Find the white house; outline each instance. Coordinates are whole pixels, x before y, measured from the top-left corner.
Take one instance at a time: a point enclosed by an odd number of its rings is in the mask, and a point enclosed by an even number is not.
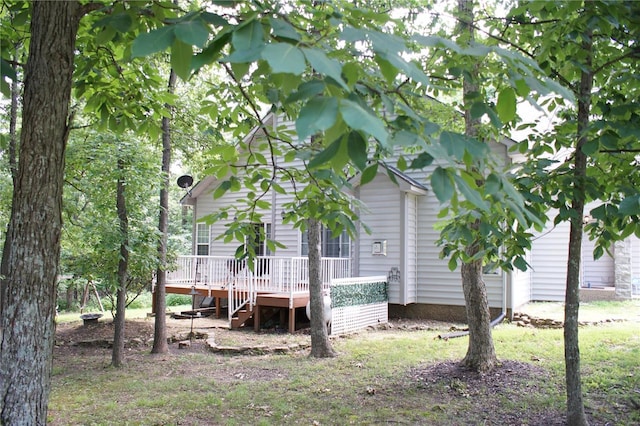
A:
[[[390,315],[466,321],[460,271],[449,271],[446,259],[440,259],[440,249],[435,243],[439,235],[434,227],[440,207],[439,202],[427,184],[430,170],[406,173],[393,169],[397,182],[392,182],[385,172],[380,172],[371,183],[361,186],[355,182],[353,195],[368,207],[365,211],[358,212],[361,221],[373,231],[370,235],[362,231],[351,241],[345,234],[333,240],[328,232],[323,233],[323,257],[349,259],[351,276],[389,276],[388,298]],[[510,313],[529,301],[557,301],[564,300],[568,235],[568,224],[563,224],[540,234],[534,241],[529,260],[533,268],[527,272],[516,271],[511,273],[499,272],[485,275],[489,302],[494,317],[502,312]],[[640,294],[640,240],[632,238],[623,244],[615,245],[614,256],[592,261],[592,243],[585,238],[583,261],[582,286],[615,288],[619,286],[618,297],[631,297],[632,282],[636,283],[636,295]],[[197,183],[182,201],[194,208],[193,254],[211,256],[231,256],[235,252],[236,244],[226,244],[215,238],[223,233],[225,224],[220,221],[210,226],[197,220],[243,197],[243,192],[228,193],[214,201],[212,193],[221,182],[210,176]],[[291,200],[289,196],[273,192],[268,194],[272,210],[264,212],[264,223],[260,224],[272,238],[286,245],[286,249],[278,249],[277,256],[306,257],[306,238],[300,232],[282,221],[283,204]],[[508,141],[492,146],[493,151],[506,162],[511,161],[508,152]],[[291,127],[293,123],[281,122],[277,116],[269,115],[264,123],[275,131],[279,126]],[[261,132],[257,129],[248,138],[259,137]],[[270,255],[265,249],[259,254]]]

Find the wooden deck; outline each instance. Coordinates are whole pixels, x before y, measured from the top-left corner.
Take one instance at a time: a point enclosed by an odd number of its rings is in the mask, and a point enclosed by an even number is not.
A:
[[[271,315],[267,319],[271,318],[276,310],[278,311],[280,324],[284,326],[286,321],[289,333],[295,332],[296,318],[296,309],[306,307],[309,300],[309,296],[308,292],[292,293],[276,293],[268,291],[262,292],[258,291],[256,297],[256,302],[251,311],[246,309],[240,312],[239,315],[231,320],[230,328],[238,328],[245,325],[252,318],[254,330],[259,331],[261,328],[261,321],[265,320],[265,315],[268,311]],[[222,306],[222,300],[229,297],[228,289],[221,286],[214,286],[203,284],[195,284],[195,290],[200,297],[213,297],[215,301],[215,314],[216,318],[221,318]],[[190,295],[192,291],[192,286],[166,284],[166,293],[183,294]],[[292,302],[292,306],[290,307],[290,298]]]

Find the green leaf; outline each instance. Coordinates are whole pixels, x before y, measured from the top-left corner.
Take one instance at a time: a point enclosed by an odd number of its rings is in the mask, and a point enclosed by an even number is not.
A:
[[[3,78],[7,77],[13,81],[17,80],[17,75],[15,71],[9,62],[2,58],[0,58],[0,74]]]
[[[482,198],[480,194],[476,188],[472,188],[469,184],[465,179],[458,175],[453,176],[458,188],[467,201],[471,202],[473,205],[486,212],[489,212],[489,208],[486,202]]]
[[[466,140],[462,135],[452,132],[447,131],[443,131],[440,136],[440,143],[445,149],[448,155],[453,157],[459,160],[462,160],[465,150]]]
[[[514,259],[513,264],[515,267],[522,271],[526,271],[528,269],[528,265],[525,259],[519,256]]]
[[[204,65],[209,64],[215,61],[220,57],[222,49],[227,45],[231,38],[231,33],[226,33],[226,34],[216,37],[211,43],[195,56],[191,59],[192,71],[193,73],[201,69]]]
[[[444,203],[450,200],[453,195],[454,191],[454,187],[448,172],[445,168],[437,167],[434,171],[431,176],[431,186],[436,196],[441,203]]]
[[[217,14],[208,12],[204,12],[200,15],[204,21],[209,23],[215,26],[226,26],[229,24],[228,23],[224,18]]]
[[[190,75],[192,52],[192,46],[176,39],[172,45],[171,54],[171,66],[182,80],[187,81]]]
[[[428,86],[430,85],[429,79],[425,73],[413,62],[409,62],[397,54],[388,52],[377,52],[381,57],[402,72],[408,77],[418,83]]]
[[[261,54],[262,58],[268,62],[274,73],[287,73],[297,75],[301,75],[306,68],[306,64],[304,56],[300,49],[291,44],[285,43],[271,43],[264,47]]]
[[[274,36],[278,38],[283,38],[295,41],[300,41],[301,37],[294,27],[287,22],[283,20],[271,17],[270,16],[269,20]]]
[[[346,99],[342,99],[339,106],[340,112],[345,122],[352,128],[356,130],[360,130],[367,134],[371,135],[384,145],[387,145],[388,135],[384,123],[379,118],[368,111],[356,102]]]
[[[109,27],[119,32],[124,33],[128,31],[131,27],[133,21],[131,17],[128,13],[124,12],[120,12],[106,17],[99,20],[93,25],[93,28]]]
[[[398,74],[397,70],[390,62],[383,58],[378,55],[376,55],[374,59],[378,65],[381,72],[386,81],[390,84],[394,82]]]
[[[456,258],[452,256],[449,260],[448,263],[448,267],[450,271],[454,271],[457,267],[457,260]]]
[[[377,174],[378,168],[378,163],[376,162],[368,167],[363,171],[361,175],[360,184],[363,185],[373,180]]]
[[[624,198],[620,203],[618,210],[619,214],[627,216],[636,215],[640,215],[640,195],[635,195]]]
[[[428,47],[443,47],[447,50],[452,52],[459,53],[462,51],[461,47],[452,40],[438,36],[432,36],[414,35],[413,39],[423,46]]]
[[[403,130],[401,130],[394,133],[390,143],[395,146],[413,146],[417,144],[419,140],[419,136],[414,132]]]
[[[315,71],[330,77],[346,90],[349,90],[349,88],[342,78],[342,65],[337,61],[328,57],[323,51],[316,49],[303,48],[302,50],[306,58]]]
[[[485,185],[485,193],[493,195],[497,194],[501,187],[501,183],[500,179],[494,174],[492,173],[486,178]]]
[[[201,48],[206,44],[209,36],[209,30],[203,23],[201,20],[189,20],[191,21],[186,21],[176,24],[174,32],[176,37],[177,38],[184,43],[190,45],[194,45]]]
[[[133,42],[131,52],[132,58],[147,56],[165,50],[172,45],[174,38],[174,26],[167,26],[145,33],[140,34]]]
[[[413,159],[410,165],[411,170],[412,169],[422,169],[432,164],[434,159],[433,156],[426,152],[423,152]]]
[[[515,82],[517,94],[522,97],[525,98],[529,95],[530,91],[530,88],[523,79],[520,79]]]
[[[599,150],[599,141],[597,138],[593,138],[582,145],[581,150],[585,155],[589,156],[595,153]]]
[[[513,88],[507,87],[500,91],[498,98],[496,107],[498,114],[499,118],[504,122],[510,122],[515,119],[516,115],[516,94]]]
[[[336,98],[322,97],[317,97],[311,99],[301,110],[296,121],[296,129],[299,139],[303,140],[310,136],[327,129],[334,125],[337,117],[338,107],[338,102]]]
[[[288,103],[293,103],[301,100],[306,99],[317,96],[323,92],[326,86],[325,86],[324,82],[317,80],[313,80],[308,82],[302,83],[295,92],[291,93],[288,97],[285,102]],[[337,110],[337,104],[336,107]]]
[[[366,141],[359,132],[353,131],[349,133],[347,142],[348,148],[348,154],[354,165],[360,170],[364,170],[367,166],[367,162],[368,158],[367,153],[367,145]]]
[[[253,19],[253,21],[245,23],[233,33],[232,40],[232,44],[235,50],[240,52],[247,51],[252,51],[261,48],[264,44],[264,40],[262,26],[259,21]]]
[[[339,150],[341,145],[342,139],[338,139],[333,142],[325,149],[318,154],[313,157],[309,163],[309,168],[314,168],[322,165],[331,161],[337,154]]]

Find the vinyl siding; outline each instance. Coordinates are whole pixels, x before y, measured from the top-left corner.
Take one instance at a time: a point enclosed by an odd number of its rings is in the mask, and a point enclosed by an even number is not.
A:
[[[631,243],[632,268],[632,281],[635,279],[640,280],[640,239],[638,238],[630,237],[632,242]]]
[[[508,308],[515,309],[531,301],[532,295],[532,273],[531,268],[525,271],[521,271],[516,268],[510,273],[511,277],[511,286],[510,290],[511,292],[510,302]],[[531,261],[530,252],[525,260],[530,263]]]
[[[418,206],[418,199],[421,197],[414,194],[405,194],[406,206],[406,231],[402,233],[406,241],[406,255],[404,261],[406,273],[405,274],[405,298],[404,303],[415,303],[417,300],[418,270],[418,237],[417,235],[419,215]]]
[[[440,205],[434,194],[430,192],[426,196],[418,198],[419,221],[418,226],[418,276],[417,303],[451,305],[465,305],[459,268],[451,272],[448,267],[448,259],[440,259],[440,247],[435,244],[439,237],[439,232],[434,227],[438,221],[437,216],[440,209]],[[501,307],[503,302],[502,274],[484,276],[490,307]]]
[[[374,180],[359,188],[359,196],[367,208],[360,211],[360,221],[371,229],[371,234],[367,234],[361,227],[357,249],[359,260],[359,276],[387,275],[392,267],[397,267],[401,274],[401,284],[406,278],[406,272],[402,266],[401,253],[401,233],[400,226],[402,195],[397,186],[393,183],[384,174],[379,174]],[[387,256],[372,255],[372,245],[374,241],[386,241],[387,247]],[[400,286],[392,285],[389,289],[389,303],[402,303]]]
[[[615,287],[615,273],[614,260],[607,252],[600,258],[594,261],[593,254],[595,245],[595,241],[589,240],[587,235],[584,235],[582,247],[582,268],[581,287]],[[613,250],[613,245],[611,249]]]
[[[563,221],[554,228],[549,229],[535,237],[532,246],[531,262],[532,268],[532,290],[531,294],[532,300],[539,301],[564,301],[566,281],[566,271],[568,256],[569,223]]]

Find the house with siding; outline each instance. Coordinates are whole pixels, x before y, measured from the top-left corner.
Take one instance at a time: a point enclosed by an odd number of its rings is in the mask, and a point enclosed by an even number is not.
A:
[[[388,276],[388,315],[466,321],[460,271],[449,271],[447,259],[440,259],[440,247],[435,245],[440,233],[435,229],[441,205],[427,184],[431,170],[404,172],[391,168],[395,182],[383,170],[370,182],[362,186],[354,178],[352,195],[367,207],[357,212],[360,222],[357,238],[351,239],[345,233],[333,239],[327,229],[322,234],[322,256],[326,258],[349,259],[349,274],[354,277]],[[529,271],[493,272],[485,274],[489,303],[494,317],[502,313],[511,313],[530,301],[564,301],[568,234],[568,224],[560,224],[537,235],[528,259],[532,267]],[[616,245],[612,255],[594,262],[592,242],[584,238],[582,286],[591,289],[614,289],[619,288],[618,297],[631,297],[634,282],[640,281],[640,240],[633,237],[623,244]],[[192,206],[194,213],[193,236],[193,254],[203,256],[233,256],[238,244],[227,244],[216,238],[225,231],[225,222],[221,221],[208,225],[200,220],[243,197],[243,192],[229,192],[214,200],[212,194],[221,182],[211,175],[198,182],[182,200],[183,204]],[[272,208],[263,212],[265,234],[287,246],[277,250],[276,256],[296,258],[307,256],[306,236],[282,220],[283,205],[292,200],[289,195],[274,192],[267,194]],[[263,123],[275,132],[282,128],[291,130],[294,125],[271,113]],[[513,161],[508,149],[512,141],[507,140],[492,145],[492,151],[506,163]],[[261,130],[256,128],[246,139],[259,138]],[[275,255],[263,247],[258,254],[268,256]],[[364,223],[371,231],[370,235],[363,231]],[[291,189],[289,183],[281,182],[284,189]],[[294,162],[286,167],[300,166]],[[640,288],[635,288],[636,294],[640,294]]]

